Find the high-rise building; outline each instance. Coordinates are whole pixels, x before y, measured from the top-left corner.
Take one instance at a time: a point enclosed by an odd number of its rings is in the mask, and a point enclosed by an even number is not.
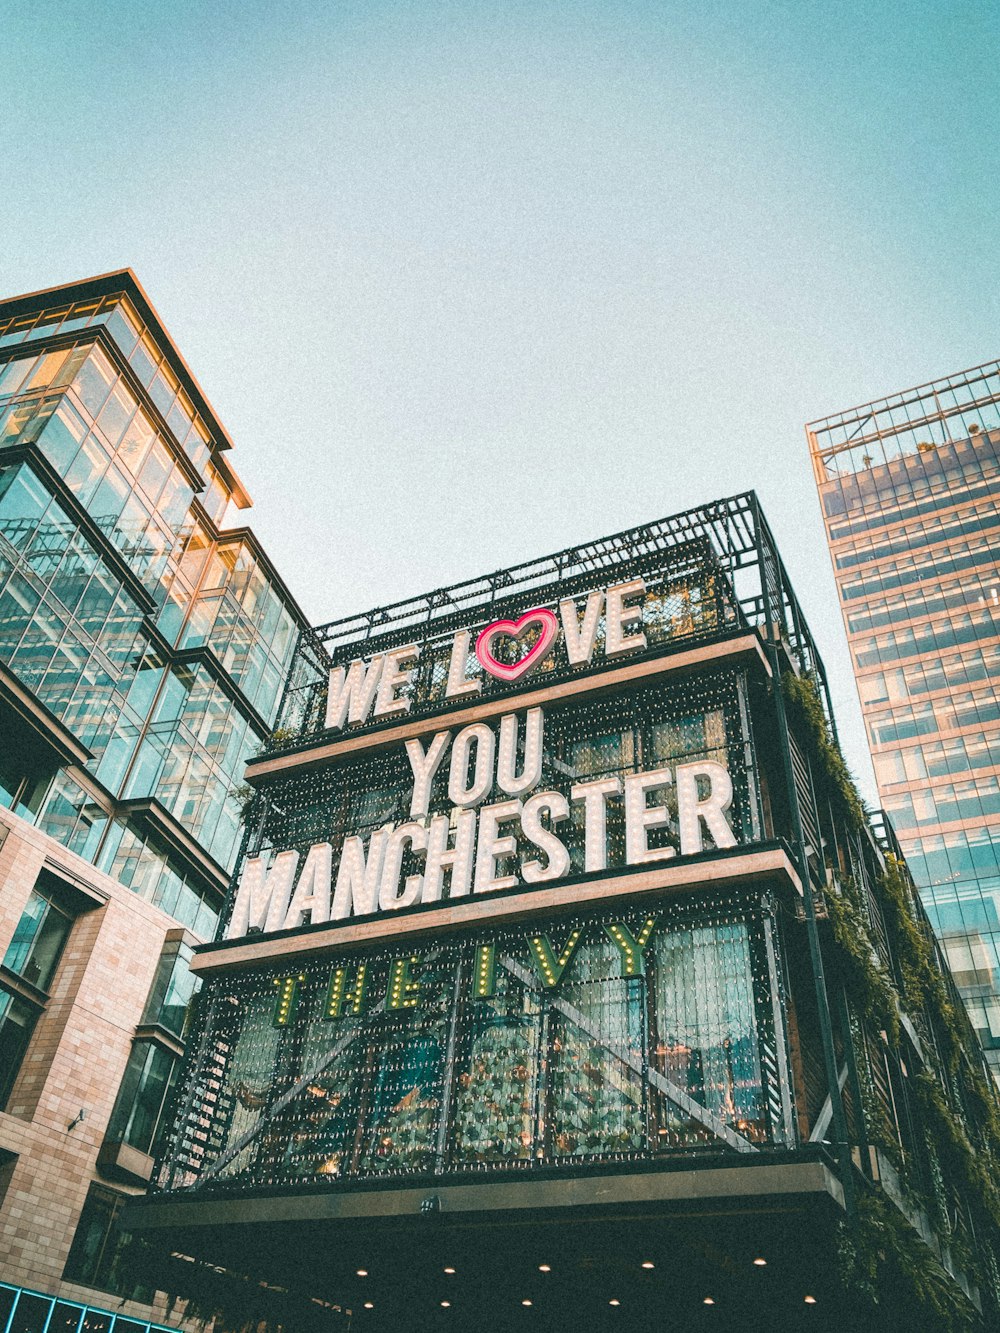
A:
[[[1000,1154],[1000,1121],[992,1083],[888,824],[871,828],[831,735],[822,666],[755,495],[745,494],[330,624],[301,638],[274,742],[249,765],[248,836],[219,939],[198,949],[192,968],[205,982],[156,1193],[126,1208],[138,1271],[234,1328],[540,1330],[688,1327],[930,1330],[996,1326],[998,1221],[990,1165]]]
[[[995,1076],[1000,1076],[1000,364],[990,363],[811,423],[807,429],[837,585],[882,805],[889,812]]]
[[[120,1271],[122,1206],[148,1179],[181,1055],[195,980],[187,965],[196,944],[213,936],[240,841],[242,768],[271,732],[303,617],[250,529],[230,519],[251,503],[230,462],[231,441],[134,275],[127,270],[0,302],[0,1326],[18,1330],[110,1330],[118,1295],[133,1292]],[[147,1301],[130,1302],[114,1327],[136,1333],[154,1313]]]

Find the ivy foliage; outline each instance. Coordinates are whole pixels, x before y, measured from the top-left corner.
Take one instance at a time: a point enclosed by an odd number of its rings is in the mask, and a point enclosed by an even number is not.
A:
[[[882,1193],[869,1192],[859,1200],[859,1226],[853,1231],[845,1225],[841,1229],[838,1258],[841,1270],[851,1290],[857,1295],[859,1308],[867,1306],[865,1323],[871,1321],[873,1307],[890,1312],[895,1327],[901,1310],[913,1311],[920,1321],[916,1326],[924,1333],[969,1333],[982,1327],[978,1312],[897,1208]]]
[[[815,672],[799,675],[787,671],[781,679],[786,708],[796,730],[811,742],[811,757],[817,758],[826,793],[850,826],[855,830],[866,826],[866,812],[845,760],[833,736],[823,704]]]
[[[871,1028],[884,1031],[893,1046],[901,1039],[901,1014],[905,1012],[922,1028],[930,1020],[935,1046],[924,1052],[928,1064],[908,1080],[926,1134],[929,1163],[971,1206],[978,1218],[1000,1228],[1000,1108],[993,1085],[977,1059],[977,1040],[960,1002],[943,974],[930,930],[914,909],[913,888],[905,867],[890,855],[874,888],[891,940],[896,973],[891,973],[878,954],[861,889],[849,880],[841,883],[842,892],[825,894],[837,968],[859,1016]],[[897,1207],[878,1190],[862,1198],[856,1228],[845,1231],[840,1251],[846,1284],[877,1307],[904,1302],[924,1312],[922,1327],[954,1333],[980,1327],[977,1312]],[[791,725],[809,746],[814,776],[835,813],[855,833],[867,826],[866,810],[832,734],[815,675],[784,675],[783,692]],[[963,1253],[964,1240],[952,1232],[944,1199],[928,1200],[916,1195],[913,1201],[936,1217],[941,1238],[996,1296],[992,1247],[984,1242],[978,1255]],[[871,1140],[888,1151],[907,1185],[907,1173],[896,1142],[887,1143],[877,1116],[869,1126]]]

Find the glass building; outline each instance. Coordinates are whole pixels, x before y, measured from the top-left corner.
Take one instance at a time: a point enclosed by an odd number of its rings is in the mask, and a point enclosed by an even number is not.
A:
[[[244,765],[271,734],[303,618],[252,531],[237,517],[251,502],[230,461],[231,440],[134,275],[127,270],[0,302],[0,863],[0,1016],[0,1244],[21,1245],[24,1287],[52,1291],[54,1272],[76,1287],[74,1310],[87,1310],[87,1328],[104,1327],[86,1290],[131,1294],[118,1268],[121,1211],[128,1194],[147,1182],[177,1072],[196,981],[187,968],[196,944],[214,935],[242,834],[241,784]],[[33,1189],[44,1193],[43,1141],[26,1145],[24,1125],[41,1126],[48,1097],[66,1092],[66,1151],[90,1147],[78,1170],[92,1179],[84,1204],[26,1238],[17,1219]],[[84,1061],[83,993],[102,972],[104,993],[116,995],[115,1030],[124,1034]],[[34,1256],[62,1255],[48,1267],[30,1267]],[[103,1073],[100,1088],[88,1080],[94,1060]]]
[[[882,805],[888,810],[996,1077],[1000,1073],[1000,364],[991,363],[810,423],[807,430],[831,554]]]

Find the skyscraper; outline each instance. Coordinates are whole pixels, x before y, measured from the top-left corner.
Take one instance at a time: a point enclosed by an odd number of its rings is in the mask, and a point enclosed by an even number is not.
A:
[[[990,363],[811,423],[807,429],[830,550],[882,804],[889,813],[995,1074],[1000,1074],[1000,558],[1000,364]]]
[[[0,1306],[16,1292],[18,1327],[70,1328],[86,1306],[89,1329],[111,1326],[96,1307],[129,1289],[117,1267],[123,1237],[117,1220],[126,1197],[146,1184],[183,1045],[195,980],[186,966],[196,943],[213,936],[241,833],[240,782],[244,764],[271,732],[302,616],[251,530],[229,518],[251,502],[230,461],[230,439],[137,280],[128,270],[0,302],[0,1280]],[[128,1310],[142,1327],[142,1302]]]

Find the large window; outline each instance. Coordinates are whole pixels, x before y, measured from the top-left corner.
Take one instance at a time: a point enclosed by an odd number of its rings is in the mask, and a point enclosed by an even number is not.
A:
[[[70,913],[55,901],[59,889],[43,874],[30,896],[3,960],[3,966],[39,990],[47,990],[52,979],[72,923]]]
[[[151,1041],[141,1040],[134,1044],[116,1105],[109,1124],[108,1139],[122,1142],[150,1156],[154,1155],[166,1125],[166,1118],[180,1057]]]
[[[150,1300],[153,1292],[139,1289],[124,1276],[125,1255],[133,1237],[120,1226],[120,1214],[130,1196],[97,1184],[92,1184],[86,1201],[63,1272],[64,1279],[133,1299]]]
[[[5,1107],[25,1053],[39,1012],[38,1007],[0,987],[0,1109]]]
[[[465,944],[439,941],[400,959],[392,950],[302,965],[294,974],[276,976],[274,969],[209,985],[203,1063],[188,1072],[195,1101],[187,1124],[179,1126],[172,1165],[182,1179],[262,1185],[401,1175],[432,1170],[448,1173],[531,1167],[785,1146],[793,1129],[782,1117],[776,1083],[776,996],[768,969],[769,907],[750,895],[682,905],[663,898],[649,908],[549,922],[534,934],[512,928]]]
[[[0,967],[0,1109],[6,1105],[25,1054],[36,1022],[44,1008],[47,995],[72,924],[71,914],[61,901],[59,882],[43,871],[30,895]]]

